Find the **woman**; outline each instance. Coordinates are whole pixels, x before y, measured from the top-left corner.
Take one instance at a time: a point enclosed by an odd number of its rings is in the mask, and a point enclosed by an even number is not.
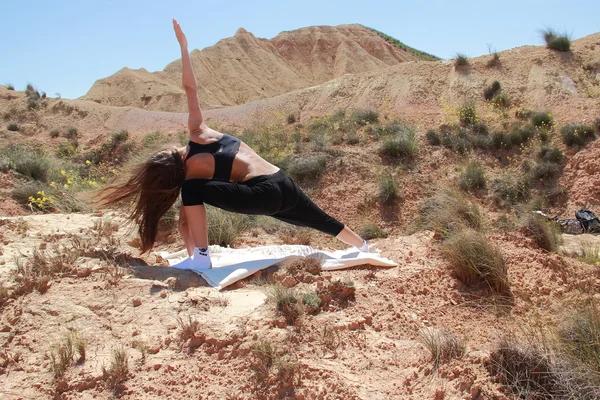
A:
[[[191,257],[176,266],[180,268],[207,269],[211,267],[207,230],[206,204],[230,211],[248,214],[267,215],[298,226],[307,226],[329,234],[350,245],[368,252],[368,244],[351,230],[318,208],[295,183],[278,168],[257,155],[249,146],[232,136],[218,132],[206,126],[199,106],[196,83],[187,47],[187,40],[177,21],[173,20],[174,30],[182,52],[182,79],[189,110],[188,125],[191,139],[185,148],[160,151],[136,168],[132,177],[126,182],[108,187],[103,193],[100,202],[106,206],[125,200],[133,200],[135,205],[130,217],[138,223],[144,252],[152,248],[161,216],[173,205],[181,190],[182,202],[179,220],[179,230]]]

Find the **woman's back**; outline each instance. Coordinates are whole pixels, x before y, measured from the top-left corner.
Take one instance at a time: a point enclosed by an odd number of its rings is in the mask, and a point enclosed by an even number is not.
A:
[[[192,139],[182,154],[185,160],[185,179],[205,179],[228,180],[234,182],[242,182],[257,176],[271,174],[277,172],[279,168],[271,164],[258,155],[254,150],[237,138],[219,132],[205,126],[198,134],[191,135]]]

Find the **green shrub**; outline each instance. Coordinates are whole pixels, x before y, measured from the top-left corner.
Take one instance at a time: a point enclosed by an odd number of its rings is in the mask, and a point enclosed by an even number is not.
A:
[[[296,158],[291,161],[288,166],[287,171],[292,178],[301,182],[305,182],[318,179],[325,171],[326,167],[326,159],[322,156],[310,156],[305,158]]]
[[[458,184],[461,189],[465,191],[472,191],[484,188],[486,183],[485,173],[483,169],[479,163],[475,162],[470,162],[461,173],[458,178]]]
[[[532,115],[532,111],[528,109],[522,108],[518,108],[515,112],[515,117],[522,120],[528,120]]]
[[[581,146],[586,144],[589,141],[595,138],[595,134],[594,129],[592,126],[580,124],[568,124],[563,126],[561,130],[561,134],[563,142],[568,146],[572,146],[577,145]]]
[[[117,132],[113,132],[111,135],[111,142],[115,144],[117,144],[122,143],[128,140],[129,136],[129,134],[127,130],[122,130]]]
[[[479,121],[472,124],[470,128],[473,133],[479,135],[487,136],[489,133],[488,127],[483,122]]]
[[[494,52],[492,55],[492,57],[487,63],[487,67],[491,68],[500,65],[500,57],[498,52]]]
[[[547,48],[563,52],[567,52],[570,51],[570,47],[571,41],[570,37],[566,33],[562,34],[557,33],[553,28],[547,28],[541,31],[543,37],[546,42]]]
[[[352,113],[350,118],[352,122],[356,125],[360,126],[364,126],[372,124],[376,124],[379,120],[379,115],[376,111],[372,110],[357,110]]]
[[[441,145],[441,140],[440,136],[437,131],[433,130],[434,129],[429,129],[426,133],[426,139],[428,143],[429,144],[433,146],[437,146]]]
[[[2,164],[7,164],[9,168],[19,173],[39,181],[46,182],[48,175],[48,171],[50,167],[50,160],[45,154],[41,148],[17,144],[12,144],[4,147],[0,152],[0,159],[5,160]]]
[[[467,56],[465,54],[461,53],[456,53],[454,65],[455,65],[455,69],[460,69],[461,67],[465,67],[469,65],[469,61]]]
[[[389,204],[393,203],[401,197],[399,188],[393,176],[389,173],[388,173],[381,176],[379,180],[379,199],[382,204]]]
[[[447,189],[443,189],[434,194],[432,197],[424,201],[420,208],[419,218],[417,222],[418,227],[425,229],[434,230],[440,234],[443,238],[447,238],[451,233],[459,231],[465,228],[471,228],[477,230],[481,230],[483,225],[481,213],[478,206],[472,202],[464,195],[458,191]]]
[[[379,238],[383,238],[387,237],[387,233],[381,228],[377,224],[371,223],[367,223],[362,226],[359,232],[360,237],[365,240],[369,240]]]
[[[530,189],[527,180],[513,174],[508,173],[498,178],[494,179],[492,182],[492,195],[497,204],[507,206],[522,202],[528,199],[530,194]]]
[[[69,141],[68,143],[64,144],[64,143],[59,145],[56,152],[56,156],[60,158],[69,158],[76,154],[77,153],[78,143],[77,141]]]
[[[389,157],[405,159],[412,159],[417,155],[419,148],[418,140],[413,130],[409,130],[394,136],[386,138],[382,143],[379,151],[384,155]]]
[[[537,180],[552,180],[556,178],[560,175],[561,170],[560,166],[555,163],[550,162],[546,161],[540,161],[534,165],[531,171],[530,171],[532,179]]]
[[[472,149],[472,145],[468,131],[462,128],[458,128],[454,131],[443,130],[441,138],[441,142],[444,147],[451,149],[459,154],[465,154]]]
[[[548,251],[556,251],[561,243],[562,239],[561,234],[555,223],[548,221],[545,217],[532,213],[528,213],[523,219],[521,225],[525,234],[535,240],[536,243],[542,248]]]
[[[245,230],[251,226],[251,218],[247,215],[229,212],[218,208],[206,206],[208,226],[207,224],[209,244],[219,245],[224,247],[233,245],[235,241],[241,234]]]
[[[491,100],[491,102],[495,107],[500,108],[506,108],[510,106],[510,101],[508,97],[505,93],[497,93],[499,94],[495,94]]]
[[[153,149],[165,144],[169,143],[170,141],[169,137],[165,134],[159,131],[155,131],[146,135],[142,139],[142,145],[144,148]]]
[[[485,100],[490,100],[500,91],[501,87],[500,82],[496,80],[496,81],[493,82],[491,86],[484,88],[484,96]]]
[[[479,232],[471,230],[463,230],[451,236],[443,252],[453,272],[461,281],[467,285],[478,284],[484,282],[494,291],[501,294],[506,293],[508,289],[507,267],[504,258],[499,250],[492,244]]]
[[[311,314],[315,314],[319,312],[321,305],[322,301],[321,299],[316,292],[311,292],[303,294],[302,298],[302,302],[305,306],[307,308],[307,312]]]
[[[474,124],[479,121],[478,116],[477,118],[476,112],[475,105],[467,103],[459,107],[457,111],[459,120],[462,126],[469,126]]]
[[[27,101],[27,105],[28,109],[32,110],[39,109],[40,106],[38,98],[29,97]]]
[[[533,124],[536,128],[548,129],[552,128],[554,123],[553,120],[552,114],[549,112],[535,112],[531,115],[531,119]]]
[[[49,134],[51,138],[55,138],[59,137],[60,133],[57,129],[52,129],[54,130],[51,130]]]
[[[370,127],[370,133],[374,134],[379,137],[383,137],[395,135],[406,134],[412,131],[410,127],[399,121],[394,121],[390,123],[383,126],[379,125]]]
[[[76,139],[78,136],[78,132],[77,128],[73,127],[70,127],[64,135],[64,137],[68,138],[69,139]]]
[[[38,193],[43,192],[48,196],[56,197],[57,193],[55,193],[54,189],[42,182],[37,181],[33,181],[22,185],[18,185],[14,187],[11,194],[13,199],[18,203],[25,206],[29,204],[31,197],[39,197]],[[52,209],[54,205],[52,201],[47,201],[47,209],[48,211]]]
[[[512,145],[513,141],[513,137],[509,134],[502,132],[494,132],[491,139],[491,145],[494,149],[498,150],[508,148]],[[519,137],[520,140],[520,134],[518,137]]]
[[[286,318],[289,323],[293,323],[300,316],[301,312],[299,305],[299,297],[293,289],[282,286],[278,284],[279,285],[273,285],[267,294],[269,300],[275,303],[277,312]]]
[[[17,123],[13,122],[12,122],[7,125],[7,130],[10,131],[15,131],[13,132],[19,131],[19,127]]]

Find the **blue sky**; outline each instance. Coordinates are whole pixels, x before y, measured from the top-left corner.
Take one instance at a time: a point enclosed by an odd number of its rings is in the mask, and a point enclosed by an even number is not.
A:
[[[165,65],[179,57],[179,48],[172,32],[171,17],[177,18],[187,34],[191,49],[212,46],[221,39],[232,36],[239,27],[243,27],[258,37],[271,38],[283,31],[314,25],[335,25],[349,23],[359,23],[386,33],[413,47],[444,58],[452,58],[458,51],[472,57],[488,53],[487,43],[499,51],[525,45],[542,45],[539,30],[549,26],[579,38],[600,30],[597,18],[599,7],[598,0],[571,1],[539,0],[420,1],[346,0],[307,0],[297,1],[275,0],[188,1],[174,0],[104,0],[0,0],[0,48],[3,56],[0,65],[0,84],[12,84],[21,91],[29,81],[52,97],[58,92],[65,98],[74,98],[84,95],[96,80],[111,75],[123,67],[144,68],[150,71],[162,70]]]

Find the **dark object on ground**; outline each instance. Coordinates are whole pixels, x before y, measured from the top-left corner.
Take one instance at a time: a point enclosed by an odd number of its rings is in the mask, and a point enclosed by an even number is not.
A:
[[[600,220],[591,210],[583,208],[576,212],[576,217],[581,223],[586,233],[600,233]]]

